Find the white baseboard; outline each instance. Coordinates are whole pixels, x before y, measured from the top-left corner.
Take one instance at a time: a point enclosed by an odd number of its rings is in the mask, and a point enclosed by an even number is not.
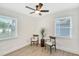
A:
[[[79,55],[79,50],[72,49],[68,48],[61,47],[57,47],[57,49],[59,49],[65,51],[72,53],[77,54]]]

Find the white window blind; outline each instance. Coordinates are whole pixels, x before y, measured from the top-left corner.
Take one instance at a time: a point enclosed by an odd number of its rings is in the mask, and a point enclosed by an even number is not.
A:
[[[72,21],[71,17],[61,17],[63,18],[58,17],[57,19],[56,17],[56,36],[61,37],[71,37],[72,35]]]

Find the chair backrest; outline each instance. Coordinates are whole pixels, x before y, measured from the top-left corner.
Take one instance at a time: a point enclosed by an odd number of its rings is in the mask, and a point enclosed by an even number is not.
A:
[[[33,39],[38,40],[39,40],[39,35],[33,34]]]
[[[33,34],[34,37],[38,37],[40,35]]]
[[[56,37],[50,36],[49,37],[51,42],[56,44]]]

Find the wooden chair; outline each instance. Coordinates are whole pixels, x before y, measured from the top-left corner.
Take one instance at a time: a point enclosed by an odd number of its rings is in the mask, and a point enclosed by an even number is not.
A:
[[[47,39],[45,43],[45,50],[47,45],[48,46],[50,47],[50,53],[52,53],[52,48],[54,48],[56,52],[56,37],[50,36],[48,37],[51,39]]]
[[[39,35],[36,34],[35,33],[31,39],[31,45],[36,44],[38,47],[39,41]]]

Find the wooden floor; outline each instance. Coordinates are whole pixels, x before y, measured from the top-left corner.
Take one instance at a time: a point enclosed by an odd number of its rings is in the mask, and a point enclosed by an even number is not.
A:
[[[67,52],[60,50],[57,49],[56,52],[53,50],[52,49],[52,54],[50,54],[48,47],[46,50],[43,48],[39,46],[40,47],[34,46],[27,46],[23,48],[15,51],[4,56],[78,56],[78,55]]]

